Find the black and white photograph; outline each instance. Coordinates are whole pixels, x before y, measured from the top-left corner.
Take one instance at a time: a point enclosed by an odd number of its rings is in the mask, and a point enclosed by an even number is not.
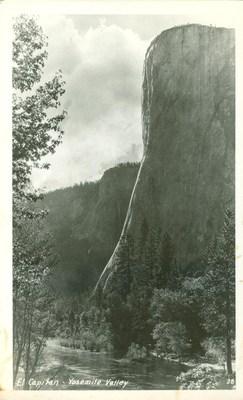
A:
[[[13,391],[113,391],[237,390],[236,306],[235,203],[235,115],[236,35],[234,23],[218,21],[215,17],[178,14],[69,14],[17,13],[11,17],[12,137],[12,380]]]

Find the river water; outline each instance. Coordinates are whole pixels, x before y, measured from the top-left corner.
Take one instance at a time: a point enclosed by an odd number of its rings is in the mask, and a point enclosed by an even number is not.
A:
[[[43,354],[43,360],[39,370],[30,382],[30,390],[115,390],[136,390],[140,389],[145,390],[177,389],[176,377],[180,372],[185,371],[185,367],[177,362],[165,361],[158,359],[147,360],[142,362],[131,362],[116,359],[109,354],[86,351],[73,349],[60,346],[58,340],[52,339],[48,341]]]

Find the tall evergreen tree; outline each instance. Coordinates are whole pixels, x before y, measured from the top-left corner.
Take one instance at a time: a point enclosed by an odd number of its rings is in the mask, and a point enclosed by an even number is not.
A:
[[[161,240],[160,249],[160,268],[158,272],[158,282],[157,287],[160,288],[173,287],[175,283],[176,279],[175,274],[176,274],[175,265],[175,248],[172,240],[169,234],[166,232],[163,236]]]
[[[234,215],[232,210],[227,209],[225,213],[224,226],[222,232],[217,241],[216,251],[213,255],[211,252],[208,262],[208,269],[203,279],[204,289],[204,303],[202,308],[202,312],[204,320],[205,328],[210,336],[217,337],[223,337],[225,342],[225,348],[227,371],[230,376],[232,373],[232,350],[235,331],[235,248]]]
[[[131,264],[133,259],[134,245],[132,236],[123,236],[120,241],[120,250],[116,257],[116,267],[114,273],[109,282],[111,290],[106,299],[107,309],[107,320],[111,323],[112,331],[112,339],[115,352],[119,355],[123,355],[126,353],[131,342],[131,322],[132,318],[131,311],[127,303],[127,299],[131,289]]]

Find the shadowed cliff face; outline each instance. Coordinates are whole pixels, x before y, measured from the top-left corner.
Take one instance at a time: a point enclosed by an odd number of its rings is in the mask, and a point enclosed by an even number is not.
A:
[[[146,55],[144,67],[143,93],[142,106],[144,153],[143,159],[131,199],[121,236],[129,234],[138,238],[144,219],[150,229],[156,227],[161,229],[162,234],[168,232],[175,244],[176,259],[179,267],[185,268],[189,265],[197,265],[204,251],[222,227],[225,208],[234,206],[234,45],[234,30],[196,25],[189,25],[173,28],[160,34],[151,44]],[[116,268],[116,257],[120,250],[120,240],[98,283],[104,290]]]
[[[94,286],[115,247],[121,233],[130,197],[138,171],[139,165],[127,163],[117,166],[106,171],[100,181],[81,184],[47,193],[45,197],[36,205],[50,210],[46,220],[46,230],[52,234],[54,248],[58,257],[57,264],[53,266],[52,285],[56,290],[69,295],[80,293],[80,289],[84,291]]]

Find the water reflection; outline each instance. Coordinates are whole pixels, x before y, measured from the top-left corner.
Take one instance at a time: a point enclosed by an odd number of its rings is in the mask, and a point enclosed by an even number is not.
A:
[[[105,390],[158,389],[177,389],[176,377],[180,372],[185,370],[185,367],[175,362],[171,362],[154,359],[141,362],[128,362],[125,360],[116,360],[110,354],[92,352],[66,348],[59,345],[57,340],[51,339],[48,343],[43,355],[43,362],[35,378],[31,385],[31,390],[39,389],[44,390],[61,390],[65,389],[72,390]]]

